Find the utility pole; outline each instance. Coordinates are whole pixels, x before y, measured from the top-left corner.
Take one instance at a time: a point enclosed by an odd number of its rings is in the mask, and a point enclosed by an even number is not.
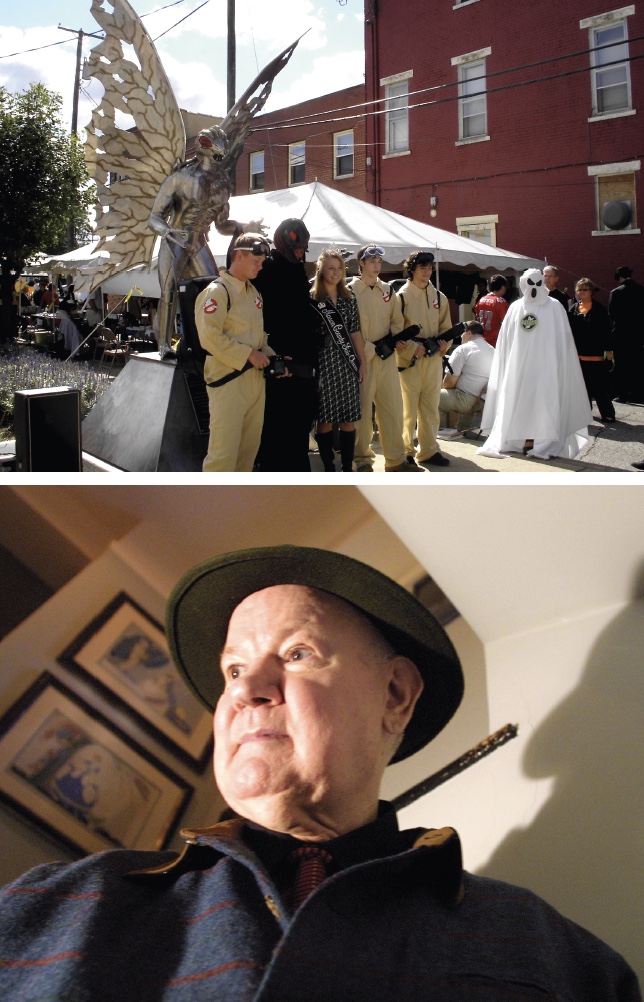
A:
[[[81,70],[82,48],[83,38],[87,36],[101,39],[104,37],[102,34],[85,32],[81,29],[71,29],[63,27],[59,24],[57,28],[78,35],[75,80],[73,98],[71,130],[72,135],[78,136],[78,111],[80,88]],[[73,223],[70,223],[68,235],[68,244],[69,250],[75,249],[76,241],[74,227]]]
[[[236,83],[236,44],[235,21],[235,0],[227,0],[227,112],[235,105]]]
[[[227,112],[231,110],[235,103],[236,87],[236,40],[235,17],[235,0],[227,0]],[[231,195],[236,194],[235,171],[233,170],[230,180],[231,188]]]
[[[58,28],[69,32],[78,36],[76,65],[75,80],[73,98],[71,133],[77,136],[78,132],[78,111],[80,88],[82,51],[82,42],[84,37],[104,38],[103,34],[85,32],[81,29],[71,29],[64,27],[59,24]]]

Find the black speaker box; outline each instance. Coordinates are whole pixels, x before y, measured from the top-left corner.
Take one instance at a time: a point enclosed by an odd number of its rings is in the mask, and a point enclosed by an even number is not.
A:
[[[80,429],[80,390],[67,387],[56,387],[44,389],[16,391],[14,397],[14,423],[16,446],[16,470],[23,472],[82,472],[81,434]]]

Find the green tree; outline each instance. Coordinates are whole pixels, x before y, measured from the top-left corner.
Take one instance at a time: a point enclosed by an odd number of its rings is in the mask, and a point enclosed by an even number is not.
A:
[[[29,258],[39,253],[55,254],[65,250],[71,226],[78,235],[88,233],[88,210],[95,198],[85,166],[82,145],[77,137],[66,133],[61,120],[62,97],[39,84],[32,84],[25,92],[13,94],[0,87],[0,283],[2,310],[0,325],[0,342],[14,335],[16,322],[11,306],[14,283]]]

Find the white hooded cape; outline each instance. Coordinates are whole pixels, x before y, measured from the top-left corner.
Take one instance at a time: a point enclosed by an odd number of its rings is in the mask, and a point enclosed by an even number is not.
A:
[[[532,439],[535,446],[527,453],[541,458],[558,457],[575,458],[589,439],[587,427],[592,418],[589,401],[573,339],[565,312],[561,304],[552,298],[528,306],[523,298],[511,304],[500,330],[491,371],[480,429],[490,434],[478,453],[501,458],[504,452],[521,452],[527,439]],[[530,331],[522,327],[523,318],[530,314],[538,320]]]

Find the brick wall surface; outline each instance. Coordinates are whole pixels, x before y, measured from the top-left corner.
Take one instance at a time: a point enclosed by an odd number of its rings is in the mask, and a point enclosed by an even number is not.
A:
[[[593,237],[592,231],[597,229],[594,179],[588,176],[588,165],[642,160],[644,101],[644,5],[638,3],[628,21],[633,115],[589,123],[591,99],[587,29],[580,29],[579,21],[618,8],[601,0],[570,0],[565,4],[539,9],[512,0],[477,0],[456,6],[449,0],[429,6],[419,0],[408,0],[403,8],[394,0],[365,1],[366,100],[384,97],[380,79],[413,69],[410,81],[410,155],[383,159],[384,115],[373,116],[367,124],[368,150],[374,161],[367,175],[367,197],[386,207],[455,232],[457,217],[498,214],[497,245],[556,263],[562,271],[561,285],[572,286],[579,275],[588,275],[602,286],[601,298],[606,299],[615,267],[628,262],[644,281],[643,237],[632,232]],[[488,140],[458,146],[457,68],[451,65],[451,58],[487,47],[493,50],[486,60],[487,86]],[[644,230],[644,193],[641,170],[637,172],[638,226]],[[436,218],[430,219],[430,195],[438,197]]]
[[[306,142],[305,184],[316,180],[358,198],[365,198],[365,126],[362,112],[364,101],[364,86],[359,85],[263,115],[257,116],[237,165],[236,191],[239,195],[250,193],[250,153],[264,150],[264,191],[270,191],[288,187],[288,145],[302,142]],[[354,170],[352,176],[334,177],[334,134],[348,130],[354,130]]]

